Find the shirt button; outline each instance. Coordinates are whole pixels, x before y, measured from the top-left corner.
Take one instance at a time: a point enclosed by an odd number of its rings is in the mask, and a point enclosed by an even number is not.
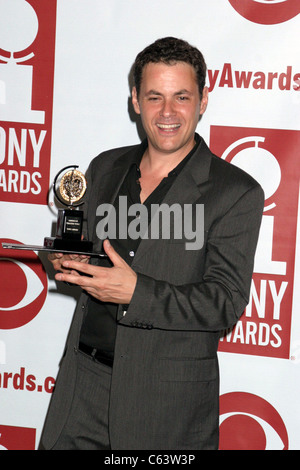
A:
[[[130,251],[129,254],[130,257],[134,257],[135,254],[134,251]]]

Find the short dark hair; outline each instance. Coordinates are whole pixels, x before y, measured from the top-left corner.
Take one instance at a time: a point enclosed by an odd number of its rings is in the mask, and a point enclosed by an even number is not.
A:
[[[184,62],[189,64],[193,67],[195,71],[199,89],[200,97],[202,97],[203,89],[205,85],[206,73],[206,64],[202,53],[195,47],[190,45],[187,41],[171,37],[166,37],[156,40],[155,42],[148,46],[137,55],[133,68],[133,73],[134,83],[137,91],[137,95],[139,95],[141,85],[143,68],[149,63],[157,63],[161,62],[170,65],[179,62]]]

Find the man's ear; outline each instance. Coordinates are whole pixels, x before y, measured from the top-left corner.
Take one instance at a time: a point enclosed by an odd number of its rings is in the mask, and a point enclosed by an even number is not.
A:
[[[200,107],[200,115],[203,115],[206,110],[208,103],[208,97],[209,91],[208,93],[208,88],[206,85],[203,89],[201,102]]]
[[[139,114],[140,114],[140,108],[138,100],[137,92],[136,87],[133,87],[132,90],[132,101],[133,107],[136,113]]]

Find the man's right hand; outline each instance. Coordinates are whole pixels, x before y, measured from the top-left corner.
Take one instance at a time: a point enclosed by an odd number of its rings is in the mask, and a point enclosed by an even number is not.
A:
[[[90,257],[86,255],[73,254],[67,255],[69,254],[55,253],[50,253],[48,256],[49,261],[51,262],[53,266],[56,271],[64,272],[70,274],[80,274],[71,270],[68,270],[62,266],[63,261],[71,260],[84,263],[88,263]]]

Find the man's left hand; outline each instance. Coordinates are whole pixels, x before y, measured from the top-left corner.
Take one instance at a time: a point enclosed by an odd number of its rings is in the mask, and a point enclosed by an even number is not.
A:
[[[113,266],[109,268],[92,265],[70,260],[64,262],[63,267],[69,269],[71,273],[57,273],[54,278],[59,281],[63,281],[80,286],[85,291],[97,299],[104,302],[111,302],[119,304],[129,304],[131,300],[136,284],[137,279],[137,275],[125,261],[118,254],[111,245],[109,241],[105,239],[103,246],[106,253],[112,262]]]

